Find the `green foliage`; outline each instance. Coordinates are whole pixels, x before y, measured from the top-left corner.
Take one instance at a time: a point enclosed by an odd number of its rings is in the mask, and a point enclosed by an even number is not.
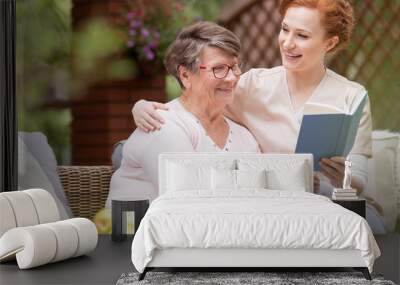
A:
[[[124,79],[128,79],[133,77],[137,75],[138,71],[136,65],[131,60],[127,59],[116,59],[111,63],[107,73],[106,72],[106,76],[109,78]]]
[[[65,154],[69,148],[69,144],[71,116],[66,103],[74,96],[84,93],[86,87],[94,83],[105,79],[126,78],[134,76],[139,72],[137,63],[134,58],[125,57],[127,49],[125,39],[121,34],[121,29],[100,18],[88,19],[73,31],[71,18],[72,0],[17,0],[17,86],[18,126],[20,131],[41,131],[47,136],[49,143],[55,152],[59,163],[68,163],[69,159]],[[173,3],[183,2],[183,10],[178,13],[172,13],[170,17],[160,17],[158,13],[149,23],[153,23],[160,31],[160,51],[157,55],[160,63],[166,48],[174,38],[178,30],[197,19],[216,20],[222,0],[184,0],[169,2]],[[171,99],[180,95],[180,88],[176,81],[171,77],[167,77],[167,92]],[[159,1],[162,5],[154,7],[155,11],[165,6],[166,1]],[[55,99],[59,109],[52,108]],[[144,4],[149,6],[150,0],[145,0]],[[58,102],[66,102],[60,106]]]
[[[216,21],[218,17],[220,9],[223,3],[228,2],[224,0],[205,1],[203,0],[187,0],[183,2],[185,2],[187,6],[185,13],[187,13],[188,17],[194,19],[200,19],[206,21]]]
[[[19,111],[18,114],[18,120],[26,122],[23,128],[19,127],[19,131],[34,132],[41,132],[45,134],[48,140],[49,144],[52,148],[59,164],[68,164],[70,160],[69,156],[70,148],[70,130],[69,125],[71,121],[71,115],[68,109],[62,110],[32,110],[23,112]]]
[[[117,21],[121,30],[121,35],[125,42],[128,56],[133,60],[140,63],[147,62],[156,62],[156,66],[161,67],[165,52],[167,48],[181,28],[190,24],[198,20],[216,20],[221,2],[221,0],[206,1],[190,0],[126,0],[126,4],[120,13]]]
[[[177,80],[171,75],[167,75],[166,78],[166,88],[167,98],[168,100],[172,100],[180,96],[182,90]]]
[[[400,0],[392,1],[391,5],[392,9],[379,10],[384,8],[385,1],[381,0],[371,2],[372,7],[365,10],[355,27],[353,39],[364,39],[360,48],[353,42],[348,48],[350,54],[356,53],[355,64],[349,67],[346,75],[364,85],[367,89],[370,97],[374,129],[388,129],[394,131],[400,131],[400,91],[399,76],[400,50],[398,42],[398,31],[395,27],[397,21],[400,2]],[[355,1],[355,8],[360,10],[365,9],[365,2],[361,0]],[[377,15],[380,15],[380,11],[382,11],[381,18],[376,19]],[[367,28],[371,23],[376,23],[372,26]]]
[[[110,55],[116,54],[124,49],[124,42],[113,27],[108,22],[103,19],[97,18],[99,19],[92,19],[85,24],[73,37],[74,57],[74,61],[77,63],[74,68],[76,77],[90,79],[90,81],[99,80],[112,77],[123,77],[131,75],[134,71],[134,63],[125,60],[109,59]],[[96,69],[95,79],[89,74]],[[99,70],[104,72],[103,74],[99,74]]]
[[[90,71],[95,65],[97,60],[101,59],[120,50],[123,46],[122,40],[116,35],[114,31],[107,23],[107,22],[101,19],[96,19],[87,23],[74,38],[74,49],[76,61],[79,62],[78,68],[84,71]]]
[[[18,116],[18,127],[20,131],[42,131],[48,138],[49,142],[56,154],[58,161],[65,160],[65,151],[69,146],[69,127],[70,117],[68,110],[54,111],[44,110],[39,108],[49,96],[64,96],[66,91],[66,76],[69,63],[71,33],[70,28],[70,20],[71,0],[59,0],[19,1],[17,3],[17,39],[16,50],[17,94]]]
[[[400,63],[400,53],[398,47],[397,50],[392,56],[392,58],[386,61],[382,65],[375,67],[377,68],[376,75],[373,80],[366,86],[370,95],[374,129],[387,129],[395,131],[400,131],[400,88],[398,71],[398,65],[397,68],[395,62]]]
[[[341,67],[338,73],[341,73],[350,79],[360,83],[365,86],[368,91],[370,100],[372,113],[373,129],[388,129],[394,131],[400,131],[400,116],[398,115],[400,108],[400,87],[398,77],[400,58],[400,52],[396,28],[395,24],[398,16],[399,6],[400,1],[391,1],[391,9],[386,5],[390,2],[385,0],[373,1],[367,4],[362,0],[355,0],[353,4],[358,18],[350,44],[343,53],[343,58],[340,54],[335,58]],[[359,11],[363,11],[361,15]]]

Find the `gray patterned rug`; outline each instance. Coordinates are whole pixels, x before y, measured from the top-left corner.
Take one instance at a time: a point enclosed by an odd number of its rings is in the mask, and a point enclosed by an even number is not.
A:
[[[363,284],[396,285],[392,281],[384,280],[382,276],[378,275],[372,275],[373,281],[366,280],[360,272],[148,272],[144,280],[138,282],[138,273],[132,273],[122,274],[115,285],[131,285],[138,284],[142,285],[149,284],[157,284],[161,285],[166,284],[177,285],[196,284],[229,285],[264,284],[279,285],[306,284],[351,285]]]

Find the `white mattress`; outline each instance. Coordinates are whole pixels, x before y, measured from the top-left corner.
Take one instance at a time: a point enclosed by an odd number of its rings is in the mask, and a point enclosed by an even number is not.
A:
[[[199,196],[198,190],[167,193],[154,200],[139,227],[132,244],[132,261],[138,271],[142,272],[152,259],[156,249],[180,248],[209,248],[308,249],[359,250],[367,267],[372,271],[374,261],[380,254],[378,246],[366,221],[358,215],[332,202],[325,197],[305,192],[252,189],[233,192],[229,195],[221,193],[221,197],[209,196]]]

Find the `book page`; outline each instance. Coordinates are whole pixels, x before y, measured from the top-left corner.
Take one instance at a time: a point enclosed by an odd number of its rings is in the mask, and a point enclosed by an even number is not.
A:
[[[309,102],[311,103],[306,103],[304,106],[303,114],[306,115],[325,114],[338,114],[345,113],[344,111],[339,108],[338,108],[335,106],[319,103]]]

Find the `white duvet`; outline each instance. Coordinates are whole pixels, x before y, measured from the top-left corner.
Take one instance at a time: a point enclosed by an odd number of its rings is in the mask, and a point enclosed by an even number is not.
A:
[[[232,192],[219,192],[217,198],[215,193],[208,195],[204,192],[200,194],[196,191],[186,191],[167,193],[154,200],[141,223],[134,238],[132,246],[132,261],[136,269],[141,273],[152,258],[155,249],[176,248],[278,248],[325,249],[358,249],[371,273],[374,261],[380,255],[380,251],[365,219],[354,213],[334,203],[325,197],[305,192],[285,191],[275,191],[250,189]]]

